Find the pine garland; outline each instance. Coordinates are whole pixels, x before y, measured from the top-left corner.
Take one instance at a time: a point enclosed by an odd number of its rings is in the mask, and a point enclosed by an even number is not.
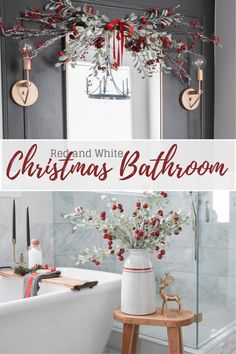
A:
[[[45,269],[45,265],[44,267],[40,265],[37,265],[32,268],[25,267],[20,265],[20,266],[14,268],[14,273],[18,275],[25,276],[25,275],[36,271],[41,269]]]
[[[213,34],[210,38],[203,33],[202,28],[196,21],[184,22],[183,16],[177,11],[179,7],[164,9],[155,8],[147,10],[141,17],[133,13],[123,19],[116,19],[112,21],[106,16],[96,11],[91,6],[75,7],[70,0],[50,0],[42,10],[34,8],[24,11],[23,15],[17,19],[17,23],[11,28],[7,28],[0,22],[0,29],[4,36],[17,39],[28,38],[41,38],[35,44],[35,48],[30,49],[27,45],[23,52],[23,57],[32,58],[36,57],[45,49],[63,38],[69,39],[66,48],[58,53],[59,61],[55,66],[70,64],[75,67],[80,60],[85,60],[90,49],[94,50],[93,67],[93,74],[97,75],[101,72],[105,72],[118,69],[122,62],[124,51],[128,52],[132,57],[134,66],[142,77],[150,77],[159,69],[167,73],[174,71],[182,81],[190,78],[188,63],[188,53],[193,53],[197,43],[211,43],[215,45],[221,45],[220,37]],[[186,38],[187,45],[179,35]],[[39,29],[35,29],[35,23],[39,25]],[[30,28],[29,24],[33,24],[34,28]],[[27,23],[26,28],[21,23]],[[180,26],[186,30],[180,31]],[[46,41],[44,37],[50,37]]]
[[[31,272],[31,270],[27,267],[21,266],[16,267],[14,269],[14,273],[21,276],[25,276],[27,274]]]

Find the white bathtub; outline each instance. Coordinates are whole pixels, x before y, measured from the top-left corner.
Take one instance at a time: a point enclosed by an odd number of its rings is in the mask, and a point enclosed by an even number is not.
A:
[[[112,317],[113,309],[119,306],[120,296],[120,275],[111,273],[71,268],[59,268],[64,276],[89,280],[96,280],[100,283],[92,289],[84,289],[79,292],[75,292],[67,289],[56,286],[41,284],[38,296],[30,299],[22,299],[22,280],[6,278],[0,276],[0,354],[88,354],[102,353],[110,334],[112,323]]]

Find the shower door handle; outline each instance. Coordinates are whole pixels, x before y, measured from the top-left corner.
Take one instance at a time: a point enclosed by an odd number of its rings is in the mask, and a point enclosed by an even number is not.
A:
[[[197,251],[198,245],[198,238],[197,221],[197,211],[198,207],[196,193],[192,192],[190,192],[190,195],[192,199],[192,229],[194,233],[194,260],[197,261],[197,257],[198,253]]]
[[[205,203],[205,220],[208,224],[210,221],[210,203],[208,199]]]

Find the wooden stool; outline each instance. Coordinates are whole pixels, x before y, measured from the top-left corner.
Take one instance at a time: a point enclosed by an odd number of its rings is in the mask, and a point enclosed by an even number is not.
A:
[[[181,327],[191,325],[194,321],[194,316],[192,312],[187,310],[183,310],[181,315],[178,314],[178,310],[172,309],[168,309],[168,316],[161,315],[161,309],[158,308],[156,313],[149,315],[142,316],[138,316],[130,315],[122,313],[119,309],[114,311],[114,319],[119,322],[123,323],[122,350],[122,354],[135,354],[136,350],[139,332],[139,325],[152,326],[156,326],[167,327],[168,340],[169,348],[169,354],[182,354],[184,353]]]

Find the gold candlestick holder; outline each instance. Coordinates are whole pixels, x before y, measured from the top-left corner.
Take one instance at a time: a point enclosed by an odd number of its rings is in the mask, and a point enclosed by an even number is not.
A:
[[[24,267],[22,266],[26,265],[25,258],[24,260],[24,255],[25,254],[21,253],[20,252],[19,261],[17,261],[16,256],[16,240],[14,239],[12,239],[13,251],[13,259],[14,263],[18,265]]]

